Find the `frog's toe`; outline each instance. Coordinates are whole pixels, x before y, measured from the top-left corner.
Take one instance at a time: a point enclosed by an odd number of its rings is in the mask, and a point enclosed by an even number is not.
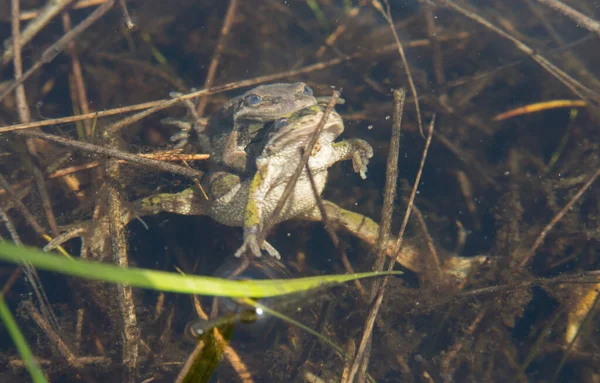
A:
[[[240,248],[236,252],[234,255],[239,258],[245,254],[249,252],[253,256],[257,257],[261,257],[261,251],[256,237],[253,233],[245,237],[244,242]]]
[[[271,256],[279,260],[281,259],[281,257],[278,251],[270,244],[266,241],[263,241],[262,248]]]
[[[170,137],[170,141],[174,143],[174,147],[176,148],[180,148],[185,146],[189,141],[189,133],[185,131],[181,131],[181,132],[175,134]]]
[[[360,174],[361,178],[366,179],[367,166],[370,158],[372,158],[373,154],[373,150],[370,144],[363,140],[356,139],[354,143],[355,147],[355,151],[353,152],[352,157],[353,167],[354,171]]]
[[[174,118],[168,117],[169,118],[164,118],[160,121],[162,124],[175,126],[183,131],[188,131],[188,132],[192,129],[192,125],[190,122]]]
[[[361,178],[366,179],[367,166],[369,161],[368,158],[365,157],[358,152],[354,152],[352,160],[353,166],[354,171],[360,174]]]

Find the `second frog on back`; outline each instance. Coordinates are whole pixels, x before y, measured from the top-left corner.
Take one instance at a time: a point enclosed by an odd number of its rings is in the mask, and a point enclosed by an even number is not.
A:
[[[211,162],[216,165],[224,165],[235,172],[246,172],[252,170],[253,161],[247,161],[246,147],[262,132],[266,124],[280,118],[287,117],[297,111],[317,104],[317,100],[313,95],[312,89],[303,82],[294,83],[277,83],[258,86],[226,102],[210,120],[206,128],[194,122],[188,123],[169,119],[164,122],[179,126],[183,131],[175,135],[172,139],[179,142],[176,146],[181,146],[187,143],[189,136],[188,132],[193,128],[197,133],[200,151],[211,154]]]

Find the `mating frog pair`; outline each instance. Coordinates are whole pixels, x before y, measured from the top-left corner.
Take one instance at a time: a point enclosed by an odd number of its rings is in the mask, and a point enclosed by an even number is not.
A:
[[[209,201],[195,186],[175,194],[158,194],[133,202],[133,207],[123,214],[124,225],[137,217],[167,212],[185,215],[206,215],[223,224],[244,228],[244,243],[235,254],[240,255],[247,251],[257,256],[264,250],[277,258],[278,252],[267,242],[258,245],[257,234],[272,213],[300,159],[300,148],[305,147],[323,115],[323,108],[304,83],[274,84],[258,87],[226,103],[211,121],[207,130],[197,129],[200,143],[212,154],[215,167],[202,179],[209,196]],[[343,132],[343,120],[334,110],[330,115],[319,137],[319,144],[311,155],[308,165],[315,180],[319,195],[326,185],[328,167],[340,161],[352,158],[354,170],[364,178],[368,160],[372,155],[372,147],[361,139],[333,142]],[[304,171],[275,223],[291,219],[318,221],[323,219],[316,205],[316,199],[306,171]],[[379,226],[369,218],[341,208],[329,201],[324,201],[329,222],[373,246],[377,241]],[[82,237],[82,250],[93,252],[104,252],[107,240],[99,226],[108,226],[107,217],[99,222],[85,222],[74,226],[66,233],[54,239],[46,247],[47,251],[71,238]],[[407,268],[420,273],[427,268],[426,256],[417,248],[405,244],[397,261]],[[482,261],[481,257],[469,258],[450,256],[446,262],[446,272],[463,277],[475,265]],[[386,253],[395,257],[393,240],[389,242]],[[250,165],[256,166],[256,170],[247,176]],[[186,129],[195,128],[193,123],[187,123]],[[263,101],[265,108],[260,108]]]
[[[211,120],[206,130],[199,128],[200,124],[192,124],[197,134],[200,150],[207,151],[211,154],[212,167],[203,186],[209,193],[209,201],[202,203],[205,212],[218,222],[232,226],[242,226],[244,230],[244,244],[235,254],[239,256],[248,251],[255,256],[260,256],[261,248],[279,259],[278,251],[266,241],[259,246],[256,236],[276,206],[290,178],[300,161],[301,151],[308,143],[323,115],[323,107],[313,95],[312,89],[307,84],[299,83],[280,83],[259,86],[227,102]],[[326,122],[308,164],[320,194],[325,186],[327,175],[327,168],[344,159],[352,159],[355,170],[365,179],[368,160],[373,153],[369,144],[362,140],[350,140],[337,143],[332,142],[343,132],[343,120],[334,110]],[[303,172],[278,222],[295,217],[316,206],[316,201],[306,171]],[[190,126],[173,120],[168,121],[183,128],[183,132],[173,137],[181,143],[187,143]],[[239,177],[243,173],[255,173],[254,177]]]
[[[209,200],[198,200],[192,197],[196,192],[191,190],[173,195],[161,195],[145,199],[139,202],[138,207],[142,212],[171,210],[175,205],[188,207],[200,215],[208,215],[218,222],[230,226],[240,226],[244,228],[244,244],[236,253],[237,257],[248,251],[255,256],[261,256],[261,249],[278,258],[280,253],[266,241],[259,245],[257,235],[273,212],[291,177],[300,162],[302,151],[307,145],[324,115],[324,106],[316,104],[316,99],[315,104],[297,111],[287,118],[282,118],[264,126],[263,141],[251,143],[248,139],[243,140],[250,152],[258,150],[254,146],[262,148],[257,157],[246,156],[254,161],[256,170],[253,177],[244,177],[230,171],[210,171],[202,182],[209,195]],[[327,169],[337,162],[352,159],[354,169],[365,179],[368,161],[373,155],[372,147],[364,140],[356,139],[334,142],[344,129],[343,121],[337,112],[332,111],[325,122],[308,162],[308,166],[314,179],[319,196],[324,189],[327,178]],[[304,169],[275,224],[299,216],[314,209],[317,203],[307,171]],[[181,200],[185,195],[194,200],[192,208],[188,203],[182,204]],[[234,123],[234,131],[241,125]],[[283,84],[275,84],[280,90]],[[177,203],[171,199],[177,195]]]

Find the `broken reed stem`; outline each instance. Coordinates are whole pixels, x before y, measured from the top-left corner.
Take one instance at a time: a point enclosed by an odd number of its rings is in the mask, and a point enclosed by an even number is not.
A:
[[[383,299],[384,292],[390,277],[385,275],[379,287],[376,297],[372,302],[371,308],[365,324],[362,337],[347,382],[353,382],[358,370],[364,353],[365,353],[367,344],[369,343],[375,321]],[[430,124],[427,138],[420,165],[411,194],[402,225],[399,232],[395,248],[395,257],[389,264],[388,271],[392,271],[400,254],[400,250],[408,220],[410,216],[416,193],[421,177],[428,151],[432,138],[435,119],[435,114]]]
[[[386,257],[385,250],[387,248],[390,235],[390,230],[396,195],[397,187],[398,166],[400,143],[402,118],[406,95],[406,90],[402,88],[393,92],[394,102],[392,135],[391,137],[386,166],[386,177],[382,210],[377,242],[375,254],[376,254],[376,260],[372,270],[379,271],[383,270],[384,262]],[[374,294],[370,297],[373,298]]]
[[[137,324],[137,319],[131,286],[120,283],[116,285],[117,291],[117,301],[119,309],[120,317],[121,333],[122,362],[125,367],[122,372],[122,382],[131,383],[135,382],[139,353],[140,330]],[[108,206],[108,217],[111,255],[115,264],[120,267],[127,268],[129,264],[125,223],[122,219],[124,210],[123,201],[118,183],[121,178],[120,173],[120,166],[116,160],[108,159],[106,169],[108,180],[106,187]],[[114,144],[115,139],[108,137],[108,144]]]
[[[571,199],[552,219],[542,230],[529,251],[517,266],[522,268],[528,263],[543,242],[547,235],[558,222],[569,212],[572,207],[592,184],[593,184],[600,175],[600,169],[598,169],[578,191]]]
[[[238,3],[238,0],[230,0],[229,4],[215,49],[213,56],[211,60],[203,87],[206,90],[212,86],[221,57],[224,50],[225,44],[229,36],[230,30],[234,20]],[[197,116],[202,116],[207,105],[208,97],[200,97],[196,110]]]
[[[259,245],[261,245],[270,229],[276,222],[287,200],[293,191],[298,180],[302,172],[307,164],[314,147],[322,131],[324,126],[327,121],[339,98],[339,92],[334,90],[331,99],[324,112],[322,117],[315,130],[309,142],[305,148],[302,154],[298,165],[286,186],[278,203],[272,213],[265,222],[261,230],[257,236],[257,241]]]
[[[384,196],[381,221],[379,228],[376,249],[376,259],[373,268],[374,272],[383,270],[385,259],[385,251],[388,243],[395,198],[396,198],[398,166],[400,144],[401,128],[401,124],[406,93],[405,89],[402,88],[393,92],[394,98],[394,102],[392,135],[388,152],[386,168],[386,180],[384,190]],[[363,356],[370,342],[372,330],[366,330],[370,321],[374,321],[377,315],[377,311],[370,311],[365,324],[365,331],[362,339],[354,358],[345,382],[349,383],[353,382],[358,372],[360,366],[368,364],[366,357],[363,363]],[[374,283],[371,293],[371,300],[376,297],[379,284]]]

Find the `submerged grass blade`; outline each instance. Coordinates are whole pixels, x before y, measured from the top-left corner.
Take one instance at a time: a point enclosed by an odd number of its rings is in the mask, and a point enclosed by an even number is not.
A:
[[[34,248],[18,247],[3,241],[0,245],[0,260],[21,264],[29,262],[38,268],[84,278],[113,283],[124,283],[132,286],[170,292],[217,296],[262,298],[306,291],[327,284],[336,284],[358,279],[389,274],[381,272],[358,273],[350,275],[335,275],[279,280],[255,280],[241,281],[202,276],[184,276],[176,273],[136,268],[123,268],[112,265],[78,259],[74,260],[68,260],[63,257],[44,253]],[[397,275],[402,272],[391,272]]]
[[[5,302],[2,294],[0,294],[0,317],[12,339],[18,351],[21,356],[30,375],[34,383],[48,383],[44,375],[30,349],[25,339],[9,309]]]

